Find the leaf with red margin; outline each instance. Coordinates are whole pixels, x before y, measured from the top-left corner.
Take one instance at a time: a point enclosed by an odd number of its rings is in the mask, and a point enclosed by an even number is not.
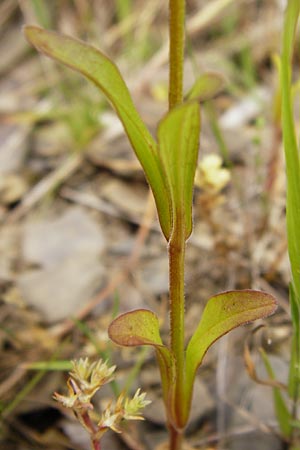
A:
[[[195,375],[197,370],[200,365],[205,354],[210,346],[218,339],[233,329],[239,326],[260,318],[263,318],[271,314],[276,310],[277,304],[275,298],[271,295],[262,291],[248,290],[242,290],[240,291],[229,291],[218,294],[210,298],[206,305],[199,324],[188,345],[186,353],[186,401],[190,404],[192,393],[192,389]]]
[[[162,343],[159,330],[159,322],[157,317],[152,311],[144,309],[140,309],[125,313],[116,318],[110,325],[108,329],[108,334],[111,340],[115,343],[122,346],[133,346],[148,345],[153,346],[156,352],[161,374],[164,398],[164,400],[168,411],[168,406],[171,399],[171,391],[175,384],[175,361],[173,356],[169,349]]]

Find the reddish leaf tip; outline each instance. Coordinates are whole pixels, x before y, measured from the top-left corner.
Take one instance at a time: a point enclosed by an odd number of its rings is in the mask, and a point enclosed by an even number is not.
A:
[[[162,344],[159,332],[159,324],[157,316],[152,311],[144,309],[140,309],[138,310],[130,311],[122,314],[112,321],[108,328],[108,334],[111,340],[118,345],[127,346],[150,345],[161,346]]]

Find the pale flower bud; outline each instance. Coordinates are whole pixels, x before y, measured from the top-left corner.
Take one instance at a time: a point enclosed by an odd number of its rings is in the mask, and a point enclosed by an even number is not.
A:
[[[200,187],[206,191],[214,193],[218,193],[227,185],[230,180],[230,172],[227,168],[222,168],[222,159],[216,154],[210,154],[205,156],[199,164],[196,172],[195,183],[198,187]]]

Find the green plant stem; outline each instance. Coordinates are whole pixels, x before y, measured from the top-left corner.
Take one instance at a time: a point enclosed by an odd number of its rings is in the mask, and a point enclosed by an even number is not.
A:
[[[184,28],[185,22],[185,0],[170,0],[169,5],[169,24],[170,46],[169,76],[169,110],[183,102],[183,71],[184,49],[184,40],[185,32]]]
[[[183,435],[178,429],[183,430],[187,419],[187,413],[184,407],[184,374],[185,370],[184,351],[184,273],[185,251],[185,219],[181,210],[175,213],[172,236],[169,242],[169,280],[170,284],[169,288],[170,302],[170,346],[176,362],[176,383],[175,387],[173,409],[172,413],[173,419],[176,424],[176,428],[171,424],[169,424],[170,439],[170,450],[181,450]],[[185,26],[185,0],[169,0],[169,24],[170,46],[169,77],[169,110],[181,104],[183,100],[183,79]]]
[[[174,411],[176,422],[178,427],[184,427],[186,422],[186,417],[187,413],[184,407],[184,371],[185,367],[184,356],[184,271],[185,249],[185,242],[183,220],[180,220],[178,225],[175,229],[169,244],[169,268],[170,284],[169,288],[170,302],[170,327],[171,349],[176,361],[176,380],[174,406]]]

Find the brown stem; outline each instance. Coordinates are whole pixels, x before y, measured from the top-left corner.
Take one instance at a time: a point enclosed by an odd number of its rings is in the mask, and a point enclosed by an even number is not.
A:
[[[169,429],[170,442],[169,445],[169,450],[182,450],[183,436],[182,432],[177,431],[175,428],[171,427]]]
[[[184,272],[185,250],[185,243],[182,222],[175,226],[173,237],[169,243],[169,268],[170,284],[169,288],[170,302],[170,346],[176,362],[176,381],[174,405],[174,420],[178,427],[183,428],[185,424],[187,416],[187,412],[184,407],[184,373],[185,367],[184,354],[184,305],[185,301],[184,296]]]
[[[176,382],[172,410],[172,419],[176,425],[180,430],[184,429],[188,415],[185,407],[184,396],[184,374],[185,370],[184,343],[184,280],[185,246],[185,219],[183,210],[175,211],[172,236],[169,242],[169,259],[170,303],[170,346],[176,362]],[[169,86],[169,110],[181,104],[183,100],[183,80],[185,24],[185,0],[169,0],[169,29],[170,41]],[[181,450],[182,446],[182,431],[178,432],[172,425],[169,426],[170,436],[170,450]]]

